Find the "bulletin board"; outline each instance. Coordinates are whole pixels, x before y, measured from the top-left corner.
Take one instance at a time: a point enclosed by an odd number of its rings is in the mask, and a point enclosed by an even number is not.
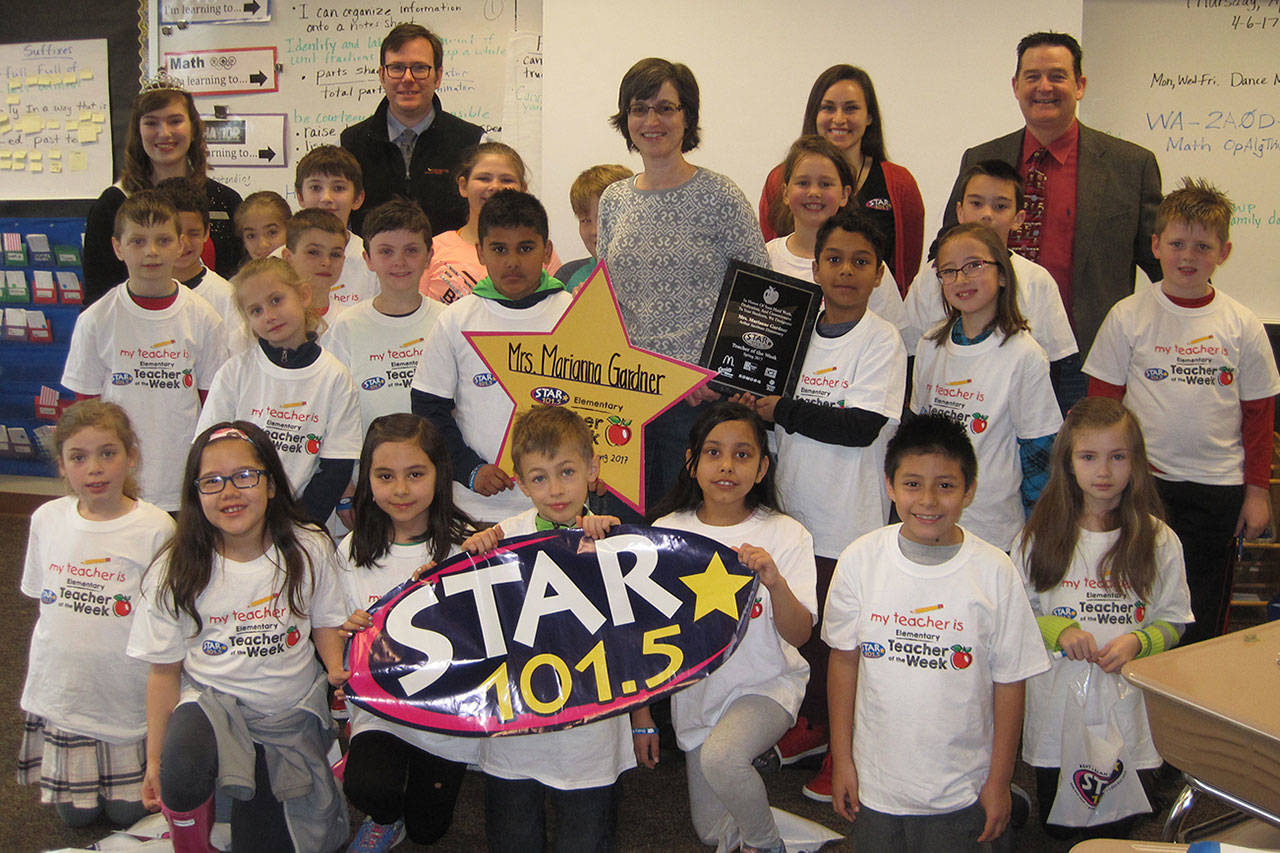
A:
[[[76,41],[53,41],[0,45],[0,68],[5,69],[0,89],[5,101],[0,117],[0,169],[6,197],[33,200],[72,198],[95,198],[112,180],[112,144],[106,38]]]
[[[419,22],[441,36],[444,43],[443,80],[438,91],[444,110],[483,127],[490,137],[512,144],[534,167],[541,160],[541,0],[405,0],[384,4],[371,0],[262,0],[245,4],[220,4],[221,12],[207,12],[212,4],[165,0],[160,3],[157,34],[152,44],[152,62],[196,94],[196,101],[207,126],[212,175],[244,195],[257,190],[275,190],[294,203],[294,168],[299,157],[319,144],[338,144],[341,130],[370,116],[384,95],[377,77],[381,40],[397,23]]]

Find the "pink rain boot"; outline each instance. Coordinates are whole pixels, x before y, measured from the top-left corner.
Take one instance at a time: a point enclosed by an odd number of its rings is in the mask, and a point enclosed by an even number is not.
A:
[[[210,841],[210,834],[214,820],[214,797],[192,810],[180,813],[162,806],[162,811],[170,827],[170,839],[175,853],[218,853]]]

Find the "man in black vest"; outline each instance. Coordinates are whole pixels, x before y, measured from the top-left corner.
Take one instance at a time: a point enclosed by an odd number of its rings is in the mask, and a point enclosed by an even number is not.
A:
[[[444,111],[436,92],[442,76],[443,45],[439,37],[419,24],[399,24],[382,41],[378,76],[386,95],[370,118],[343,130],[340,144],[356,157],[363,171],[365,198],[362,209],[353,213],[351,228],[360,234],[361,215],[398,194],[417,201],[430,218],[434,233],[461,228],[468,218],[468,204],[459,194],[453,174],[465,149],[479,142],[484,129]]]

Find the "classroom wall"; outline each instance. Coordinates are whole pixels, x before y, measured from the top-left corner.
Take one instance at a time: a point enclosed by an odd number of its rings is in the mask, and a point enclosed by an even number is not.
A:
[[[917,179],[927,208],[926,235],[936,231],[964,149],[1023,125],[1010,85],[1019,38],[1038,29],[1081,34],[1083,0],[980,0],[909,4],[891,0],[792,0],[784,5],[768,0],[651,0],[641,3],[612,0],[543,0],[544,64],[542,190],[560,257],[568,259],[585,255],[568,202],[568,187],[583,167],[602,162],[619,162],[639,171],[639,158],[626,152],[623,140],[606,122],[616,108],[617,88],[624,72],[638,59],[655,55],[689,64],[699,81],[702,98],[702,146],[688,157],[692,162],[730,175],[755,204],[768,171],[780,161],[799,131],[805,100],[814,78],[833,63],[846,62],[866,68],[877,86],[890,158],[908,168]]]

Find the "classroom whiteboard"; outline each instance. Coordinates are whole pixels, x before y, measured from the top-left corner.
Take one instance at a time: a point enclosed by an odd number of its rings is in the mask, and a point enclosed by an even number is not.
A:
[[[1230,196],[1236,207],[1231,227],[1233,253],[1214,277],[1214,283],[1272,323],[1280,321],[1280,152],[1280,10],[1274,2],[1258,4],[1263,11],[1251,11],[1249,4],[1173,3],[1162,0],[1084,0],[1083,21],[1088,81],[1082,111],[1089,124],[1149,148],[1157,156],[1166,193],[1177,186],[1183,176],[1206,177]]]
[[[495,138],[512,143],[535,163],[541,155],[541,0],[285,0],[258,0],[249,20],[231,23],[195,22],[195,12],[209,5],[166,0],[159,7],[157,38],[152,46],[153,63],[192,81],[198,107],[208,123],[212,176],[243,194],[258,190],[275,190],[295,204],[294,167],[303,153],[321,144],[338,144],[341,130],[370,116],[384,95],[376,75],[381,41],[396,23],[417,22],[436,32],[444,42],[443,80],[437,92],[446,111],[479,125]],[[275,67],[263,57],[274,51]]]
[[[0,114],[0,179],[5,200],[33,200],[95,198],[112,180],[112,145],[106,39],[50,41],[0,45],[0,89],[6,102]]]

